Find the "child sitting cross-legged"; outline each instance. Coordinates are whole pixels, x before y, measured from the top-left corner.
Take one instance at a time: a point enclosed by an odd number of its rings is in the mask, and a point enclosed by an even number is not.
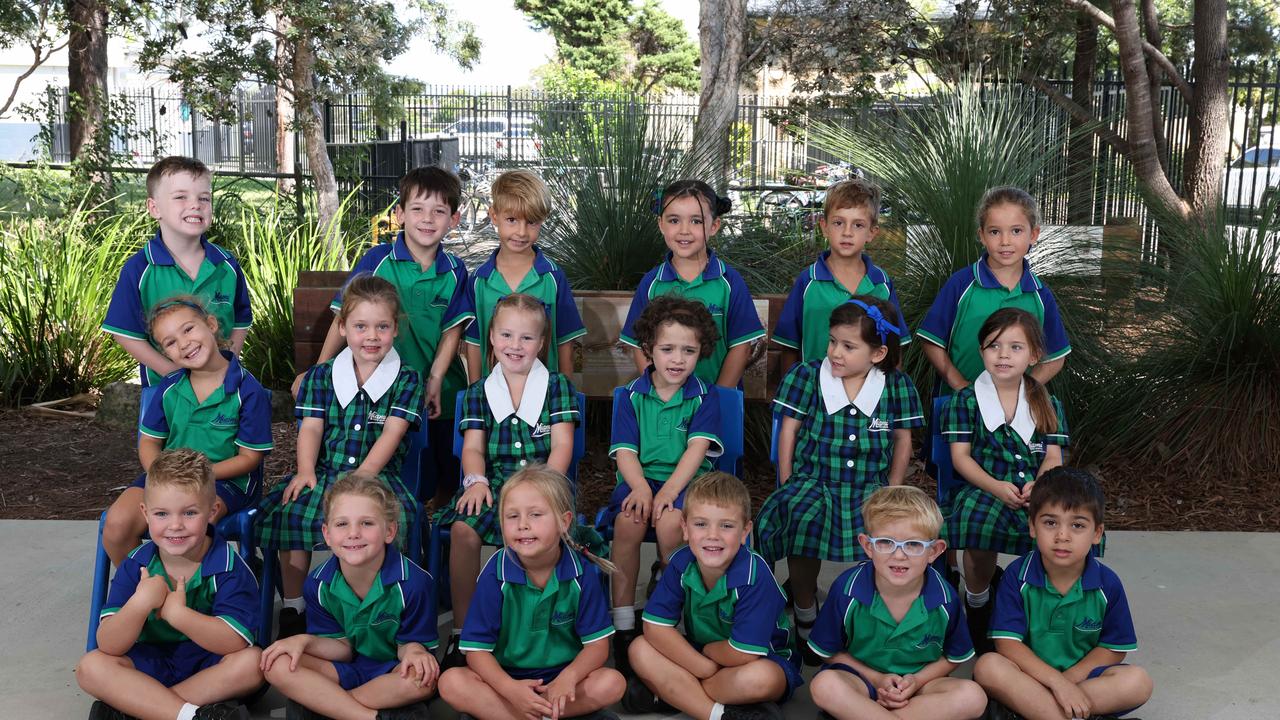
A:
[[[434,581],[427,572],[400,554],[394,545],[401,505],[392,490],[376,476],[352,473],[340,477],[324,494],[322,534],[333,556],[305,579],[307,632],[279,640],[263,651],[261,664],[269,681],[289,699],[285,717],[294,720],[328,717],[337,720],[409,720],[427,715],[421,702],[434,694],[439,668],[431,651],[438,645]]]
[[[257,584],[248,566],[210,527],[217,499],[213,468],[206,457],[192,449],[162,451],[150,465],[140,505],[151,538],[127,554],[112,580],[96,637],[99,648],[84,656],[74,672],[81,689],[99,700],[93,704],[89,720],[123,720],[130,716],[147,720],[249,720],[248,710],[231,699],[245,696],[261,686],[260,649],[253,644],[259,625]]]
[[[644,611],[645,634],[631,643],[629,652],[632,669],[650,691],[632,682],[623,703],[629,712],[653,712],[662,701],[699,720],[764,720],[784,717],[777,704],[788,699],[802,682],[785,597],[764,559],[745,546],[751,531],[749,492],[740,480],[724,472],[713,472],[697,478],[686,490],[682,527],[687,546],[675,551]],[[675,628],[683,620],[685,634]]]
[[[865,532],[858,539],[870,559],[842,573],[833,584],[808,640],[810,649],[829,660],[811,680],[812,698],[825,717],[852,720],[904,718],[938,720],[969,720],[982,716],[987,700],[980,687],[970,680],[949,677],[951,672],[974,654],[957,591],[930,565],[945,549],[945,541],[938,539],[943,518],[935,502],[921,490],[907,485],[877,489],[862,507]]]

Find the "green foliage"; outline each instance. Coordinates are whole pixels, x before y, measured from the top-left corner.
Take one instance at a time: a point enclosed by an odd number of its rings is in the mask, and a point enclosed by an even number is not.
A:
[[[632,66],[628,74],[630,90],[643,95],[663,87],[695,93],[699,90],[700,78],[698,67],[700,56],[698,47],[692,40],[682,21],[666,12],[658,0],[645,0],[631,17],[626,35],[631,52]]]
[[[629,8],[629,0],[515,0],[515,7],[526,14],[537,28],[548,30],[555,40],[559,59],[568,66],[588,72],[601,79],[614,79],[623,68],[624,47],[621,41]]]
[[[123,262],[151,230],[148,217],[137,212],[100,218],[100,209],[83,204],[63,217],[11,219],[0,225],[0,397],[7,406],[67,397],[127,377],[136,366],[132,360],[99,326]]]

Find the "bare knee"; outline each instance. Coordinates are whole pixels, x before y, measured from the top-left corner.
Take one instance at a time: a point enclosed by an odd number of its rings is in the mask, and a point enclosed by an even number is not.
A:
[[[948,706],[954,708],[956,713],[967,718],[979,718],[986,710],[988,699],[986,693],[976,681],[955,678],[948,691]]]
[[[617,671],[610,668],[599,668],[588,675],[585,682],[589,695],[602,699],[608,706],[620,701],[626,690],[626,679]]]
[[[1105,673],[1114,673],[1123,683],[1124,693],[1126,700],[1131,698],[1136,702],[1146,702],[1151,696],[1153,692],[1153,681],[1148,672],[1142,667],[1131,665],[1126,665],[1110,669]]]
[[[638,673],[649,672],[661,656],[641,634],[631,642],[628,649],[628,655],[634,670]]]
[[[254,645],[250,645],[240,650],[229,654],[223,657],[219,664],[227,668],[237,680],[241,680],[248,684],[262,681],[264,676],[260,668],[262,652],[260,648]]]
[[[463,704],[463,700],[471,695],[470,689],[478,682],[482,682],[481,678],[467,667],[456,667],[445,671],[439,678],[438,683],[440,695],[451,705],[456,706]]]
[[[93,693],[95,689],[104,687],[110,680],[115,671],[121,668],[120,658],[107,655],[97,649],[84,655],[75,668],[75,673],[78,685],[87,692]]]
[[[450,541],[452,548],[451,552],[463,551],[474,552],[478,552],[481,546],[481,539],[474,529],[468,524],[461,522],[454,522],[451,527],[450,532]]]
[[[273,685],[286,685],[296,672],[290,669],[290,657],[285,654],[281,654],[276,657],[272,663],[265,671],[264,676],[269,683]]]
[[[824,709],[828,709],[840,706],[848,702],[849,694],[856,691],[841,677],[842,672],[837,670],[827,670],[816,673],[810,683],[810,691],[812,699],[817,706]]]
[[[974,665],[973,678],[980,686],[985,687],[1000,684],[1003,678],[1007,678],[1010,671],[1018,669],[1009,659],[997,653],[988,652],[980,656]]]

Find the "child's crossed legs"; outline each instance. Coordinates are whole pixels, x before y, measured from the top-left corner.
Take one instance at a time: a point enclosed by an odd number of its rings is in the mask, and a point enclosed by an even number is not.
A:
[[[204,667],[182,680],[167,686],[159,679],[138,668],[130,657],[109,655],[98,650],[92,651],[83,657],[75,670],[78,683],[85,692],[126,714],[145,720],[170,720],[178,715],[185,703],[201,706],[246,696],[262,685],[262,676],[259,667],[261,650],[254,645],[213,660],[218,656],[209,655],[210,661],[198,664]],[[157,657],[157,665],[164,665],[163,659]]]
[[[770,659],[762,658],[735,667],[723,667],[708,678],[702,680],[661,653],[642,636],[630,645],[630,661],[637,674],[659,698],[694,718],[708,718],[715,704],[730,705],[747,705],[779,701],[788,689],[786,674],[778,664]]]
[[[337,720],[375,720],[378,709],[400,707],[430,698],[436,690],[434,681],[418,685],[413,676],[403,677],[395,669],[398,663],[390,663],[392,670],[377,675],[348,690],[344,687],[338,670],[333,662],[305,653],[299,656],[297,669],[290,670],[290,657],[286,654],[279,655],[265,673],[268,681],[288,697],[315,711]]]
[[[1058,701],[1052,690],[1024,671],[1008,657],[995,653],[988,653],[980,657],[974,669],[974,677],[994,699],[1028,720],[1062,720],[1070,717]],[[1145,670],[1137,666],[1120,664],[1095,669],[1091,675],[1075,684],[1089,701],[1089,714],[1122,714],[1138,707],[1149,699],[1153,688],[1152,680]]]
[[[810,684],[811,696],[818,707],[840,720],[895,720],[969,720],[980,717],[985,711],[987,699],[981,688],[972,681],[948,676],[937,678],[926,683],[906,701],[906,705],[890,710],[879,703],[875,687],[860,675],[853,673],[847,665],[838,665],[817,672]]]
[[[493,718],[501,717],[505,720],[528,720],[529,716],[469,667],[450,668],[441,678],[441,695],[456,711],[476,717]],[[625,681],[619,672],[603,666],[591,672],[574,686],[574,699],[567,702],[559,717],[573,717],[589,714],[612,705],[621,697],[625,689]],[[538,679],[512,679],[516,682],[527,684],[537,695],[537,688],[545,688],[551,683]],[[550,717],[549,709],[545,714]]]

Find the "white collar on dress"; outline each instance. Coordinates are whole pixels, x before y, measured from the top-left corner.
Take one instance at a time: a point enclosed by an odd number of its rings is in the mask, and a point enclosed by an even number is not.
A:
[[[842,380],[833,376],[829,359],[824,359],[820,365],[819,382],[825,407],[827,414],[833,414],[852,403],[860,411],[869,418],[875,410],[885,388],[885,376],[881,370],[873,366],[868,373],[856,397],[850,400]]]
[[[1005,413],[992,377],[985,370],[974,382],[974,391],[979,410],[986,428],[989,432],[993,432],[1005,423]],[[1025,393],[1025,381],[1020,381],[1017,404],[1012,422],[1007,424],[1029,445],[1036,426],[1031,414]]]
[[[399,355],[395,349],[391,348],[362,387],[356,378],[354,358],[350,348],[345,348],[334,358],[332,376],[335,393],[340,404],[344,409],[362,388],[373,402],[377,402],[391,387],[398,376],[401,363]]]
[[[540,419],[545,401],[549,382],[549,371],[540,360],[536,358],[525,382],[520,402],[519,408],[512,407],[510,387],[499,363],[486,379],[484,385],[486,398],[493,417],[500,422],[514,414],[528,425],[535,427]]]

